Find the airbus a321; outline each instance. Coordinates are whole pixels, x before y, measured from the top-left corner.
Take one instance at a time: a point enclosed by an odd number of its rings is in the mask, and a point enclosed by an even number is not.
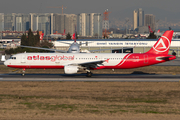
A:
[[[4,63],[7,67],[18,68],[22,68],[24,72],[23,73],[24,76],[25,69],[64,69],[64,73],[67,74],[75,74],[79,72],[79,71],[83,71],[87,72],[87,77],[91,77],[92,75],[91,70],[106,69],[127,69],[148,66],[176,59],[176,56],[172,55],[168,55],[169,50],[173,34],[173,30],[169,30],[164,33],[149,51],[145,53],[88,53],[90,54],[84,53],[22,53],[14,55],[9,59],[4,62]]]

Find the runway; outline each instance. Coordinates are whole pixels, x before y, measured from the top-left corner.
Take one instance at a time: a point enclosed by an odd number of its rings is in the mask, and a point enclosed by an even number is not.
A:
[[[53,81],[66,82],[70,81],[79,82],[180,82],[180,75],[170,75],[152,74],[93,74],[93,76],[89,78],[90,77],[86,77],[86,74],[76,74],[72,75],[58,74],[26,74],[25,76],[21,76],[21,74],[1,74],[0,77],[0,81]]]

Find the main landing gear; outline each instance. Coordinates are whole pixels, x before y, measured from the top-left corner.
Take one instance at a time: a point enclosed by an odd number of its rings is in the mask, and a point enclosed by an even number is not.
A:
[[[88,71],[90,72],[87,72],[87,75],[85,76],[90,77],[92,76],[92,72]]]

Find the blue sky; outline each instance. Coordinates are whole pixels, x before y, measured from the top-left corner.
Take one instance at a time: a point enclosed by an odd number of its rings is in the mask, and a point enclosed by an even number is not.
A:
[[[1,0],[0,9],[0,13],[61,13],[61,9],[55,8],[47,8],[50,7],[59,7],[63,5],[68,8],[64,9],[64,13],[70,14],[89,13],[102,13],[107,9],[111,12],[110,17],[120,19],[122,20],[126,18],[132,18],[133,10],[140,8],[144,10],[145,14],[154,14],[156,17],[156,19],[163,19],[167,18],[168,21],[180,21],[180,0]]]

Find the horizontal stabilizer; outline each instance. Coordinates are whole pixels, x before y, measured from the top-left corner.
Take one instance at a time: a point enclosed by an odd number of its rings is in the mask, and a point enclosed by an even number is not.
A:
[[[160,61],[163,60],[169,61],[169,59],[175,57],[173,56],[170,56],[166,57],[158,57],[155,59]]]

